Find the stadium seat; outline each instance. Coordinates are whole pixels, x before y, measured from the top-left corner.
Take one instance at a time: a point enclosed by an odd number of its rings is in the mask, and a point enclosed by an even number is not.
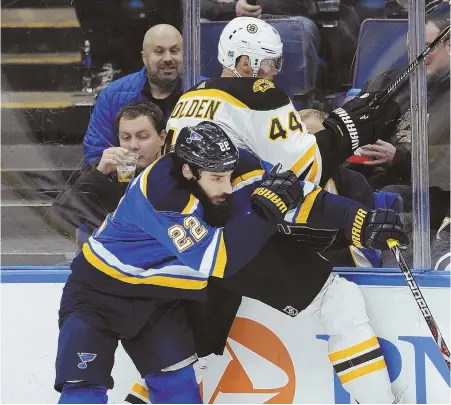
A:
[[[386,5],[389,0],[359,0],[355,2],[354,8],[361,22],[368,18],[381,18],[385,17]],[[395,2],[396,4],[396,0],[392,0]]]
[[[356,58],[354,70],[353,87],[347,92],[346,96],[343,100],[344,103],[355,97],[360,91],[366,82],[376,75],[391,69],[402,69],[408,63],[406,43],[407,26],[407,20],[403,19],[367,19],[362,24],[360,29],[358,47],[356,53]],[[339,105],[334,105],[335,109]]]
[[[304,36],[304,29],[300,18],[296,17],[273,19],[266,21],[276,28],[280,34],[284,47],[284,64],[281,72],[276,79],[276,83],[280,86],[293,98],[294,95],[301,93],[310,88],[309,79],[308,63],[306,55],[307,45],[303,40]],[[209,22],[201,22],[201,75],[208,77],[217,77],[221,75],[222,68],[217,59],[217,48],[220,35],[224,27],[228,22]]]
[[[369,80],[377,74],[393,68],[401,68],[407,65],[407,49],[406,44],[407,20],[403,19],[367,19],[362,24],[360,30],[355,65],[353,83],[353,87],[360,89]]]

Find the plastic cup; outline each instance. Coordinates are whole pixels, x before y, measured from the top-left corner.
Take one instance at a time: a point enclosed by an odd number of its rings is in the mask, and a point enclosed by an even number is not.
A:
[[[134,178],[136,169],[137,162],[139,158],[138,154],[131,152],[127,152],[125,159],[125,166],[117,166],[117,176],[119,182],[130,182]]]

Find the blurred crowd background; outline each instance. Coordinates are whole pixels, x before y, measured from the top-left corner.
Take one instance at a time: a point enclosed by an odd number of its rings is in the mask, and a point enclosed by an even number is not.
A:
[[[183,43],[174,30],[146,35],[149,29],[160,24],[168,24],[183,32],[184,5],[178,0],[4,0],[1,7],[2,63],[2,264],[28,266],[69,263],[87,234],[111,208],[79,179],[98,164],[83,147],[84,134],[95,129],[90,119],[96,104],[102,102],[102,91],[113,82],[129,75],[137,83],[130,101],[141,98],[152,101],[159,106],[167,118],[184,88]],[[276,81],[291,97],[311,132],[320,130],[324,116],[363,90],[380,91],[387,87],[408,64],[408,2],[402,0],[200,0],[200,75],[206,78],[219,76],[222,69],[217,60],[218,38],[225,23],[237,16],[250,16],[265,19],[278,29],[284,44],[284,67]],[[450,167],[449,148],[450,130],[449,77],[450,38],[427,57],[427,124],[429,183],[430,215],[430,235],[432,267],[443,269],[449,266]],[[419,164],[412,156],[410,89],[408,83],[394,96],[401,106],[402,117],[395,136],[388,142],[380,142],[361,151],[367,162],[348,162],[346,168],[363,173],[375,195],[375,202],[403,212],[406,226],[412,233],[412,165]],[[426,0],[425,47],[449,24],[449,1]],[[388,252],[379,252],[374,260],[358,262],[369,267],[396,266]],[[175,75],[169,85],[159,82],[162,69],[173,69]],[[84,195],[77,206],[71,205],[75,189]],[[405,253],[412,265],[412,248]],[[152,48],[146,52],[146,39]],[[109,125],[113,128],[116,112]],[[336,263],[345,266],[353,263]],[[112,108],[108,101],[105,108]]]

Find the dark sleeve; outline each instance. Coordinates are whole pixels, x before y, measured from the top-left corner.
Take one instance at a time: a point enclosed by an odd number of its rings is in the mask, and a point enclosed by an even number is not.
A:
[[[263,14],[281,15],[292,16],[306,16],[308,13],[308,6],[305,0],[259,0],[258,5],[262,6],[262,10]]]
[[[411,180],[411,154],[410,149],[407,145],[411,144],[397,144],[396,147],[396,153],[391,166],[392,171],[403,180]]]
[[[124,193],[124,186],[101,173],[95,167],[84,170],[84,172],[71,187],[64,192],[53,204],[51,212],[52,221],[56,221],[58,226],[68,233],[73,234],[77,228],[86,222],[88,227],[87,229],[91,231],[99,226],[103,221],[108,213],[114,211],[121,197]]]
[[[204,18],[213,21],[227,21],[231,20],[236,17],[236,2],[234,1],[227,3],[219,3],[214,0],[201,0],[201,7],[200,14],[201,18]]]
[[[330,193],[308,182],[303,182],[305,199],[292,214],[288,214],[284,217],[286,221],[295,224],[300,224],[319,229],[338,229],[346,231],[348,229],[349,219],[353,217],[359,208],[367,210],[364,204],[342,196]]]
[[[363,204],[369,208],[374,208],[374,198],[373,191],[369,183],[361,173],[354,171],[340,165],[339,171],[337,175],[338,179],[338,193],[342,196],[354,200]]]
[[[272,235],[276,234],[277,226],[273,223],[263,218],[251,211],[249,214],[241,215],[236,217],[227,223],[224,229],[224,241],[227,253],[227,263],[225,267],[225,277],[232,275],[244,267],[249,261],[253,259],[264,246]]]
[[[321,155],[322,165],[322,174],[320,182],[320,186],[324,187],[324,186],[334,174],[338,172],[340,163],[341,165],[350,155],[348,147],[343,151],[339,151],[338,135],[331,129],[327,128],[314,134]]]

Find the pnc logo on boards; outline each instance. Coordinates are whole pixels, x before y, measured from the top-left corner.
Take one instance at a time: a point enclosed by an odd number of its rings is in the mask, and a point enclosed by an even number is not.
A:
[[[232,326],[223,356],[218,356],[214,359],[202,381],[204,403],[266,403],[270,404],[293,403],[296,384],[294,366],[289,354],[283,343],[270,329],[255,321],[247,318],[237,317]]]

